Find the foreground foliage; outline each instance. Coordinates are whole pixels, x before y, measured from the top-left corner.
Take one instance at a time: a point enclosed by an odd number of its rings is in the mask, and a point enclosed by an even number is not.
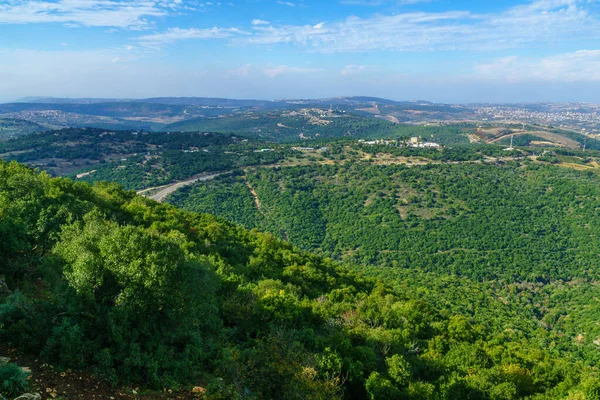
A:
[[[27,375],[20,367],[13,363],[8,363],[2,364],[0,361],[0,394],[8,396],[17,396],[26,390],[28,386]]]
[[[355,274],[332,261],[303,252],[269,234],[252,232],[209,215],[191,213],[144,199],[113,184],[90,185],[37,173],[16,163],[0,164],[0,273],[8,283],[0,305],[0,341],[45,358],[63,368],[91,369],[116,384],[131,383],[160,388],[191,384],[207,386],[209,398],[282,399],[393,399],[400,398],[433,399],[481,398],[499,399],[534,398],[597,398],[599,384],[597,370],[581,362],[562,359],[542,345],[508,331],[498,331],[457,313],[448,313],[416,295]]]

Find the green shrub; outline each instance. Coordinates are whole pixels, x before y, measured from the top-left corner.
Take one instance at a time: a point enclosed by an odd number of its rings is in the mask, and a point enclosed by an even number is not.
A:
[[[28,386],[27,375],[20,367],[13,363],[8,363],[0,366],[0,392],[6,396],[18,396],[26,390]]]
[[[54,251],[65,261],[64,274],[71,288],[65,305],[68,316],[54,330],[47,344],[46,353],[63,367],[79,368],[90,365],[111,380],[116,373],[128,382],[142,382],[153,387],[170,386],[193,377],[194,372],[211,361],[220,324],[215,294],[217,283],[206,260],[190,255],[185,249],[187,244],[183,236],[175,231],[162,236],[153,230],[104,222],[89,214],[85,224],[74,224],[63,229],[63,240]]]

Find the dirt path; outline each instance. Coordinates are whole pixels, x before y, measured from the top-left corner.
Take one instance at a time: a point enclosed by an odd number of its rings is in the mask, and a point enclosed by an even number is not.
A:
[[[265,216],[264,212],[261,209],[260,201],[256,192],[254,189],[248,181],[246,181],[246,185],[248,188],[253,197],[254,202],[255,206],[260,213],[264,216]]]
[[[260,201],[258,195],[255,190],[245,177],[244,178],[244,179],[249,190],[253,198],[254,204],[258,212],[264,217],[268,219],[271,219],[262,211]],[[278,229],[279,229],[285,241],[289,241],[287,233],[282,227],[278,225]]]
[[[221,175],[230,172],[225,170],[225,172],[221,172],[204,175],[200,176],[184,181],[168,185],[145,189],[136,193],[143,195],[154,200],[158,202],[163,202],[166,197],[170,194],[174,192],[183,187],[188,186],[197,182],[211,180]],[[157,193],[150,195],[146,195],[151,191],[160,189]]]

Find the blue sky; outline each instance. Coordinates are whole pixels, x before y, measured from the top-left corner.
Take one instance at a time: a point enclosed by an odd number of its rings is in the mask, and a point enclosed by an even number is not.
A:
[[[237,0],[225,1],[177,0],[0,0],[0,102],[28,96],[101,97],[205,96],[269,99],[358,95],[380,96],[400,100],[421,99],[444,102],[600,101],[600,4],[595,0],[545,0],[511,1],[462,0]]]

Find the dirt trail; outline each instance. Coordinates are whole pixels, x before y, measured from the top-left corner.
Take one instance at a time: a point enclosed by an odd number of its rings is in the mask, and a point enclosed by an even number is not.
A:
[[[255,190],[250,183],[244,178],[246,185],[248,188],[250,192],[253,197],[254,204],[258,212],[266,218],[271,219],[262,211],[260,201],[258,195]],[[289,239],[287,233],[282,227],[278,225],[278,228],[283,236],[285,241],[289,241]]]
[[[257,193],[248,181],[246,181],[246,185],[251,193],[252,194],[255,206],[260,213],[264,216],[265,216],[264,212],[262,212],[260,202]]]

